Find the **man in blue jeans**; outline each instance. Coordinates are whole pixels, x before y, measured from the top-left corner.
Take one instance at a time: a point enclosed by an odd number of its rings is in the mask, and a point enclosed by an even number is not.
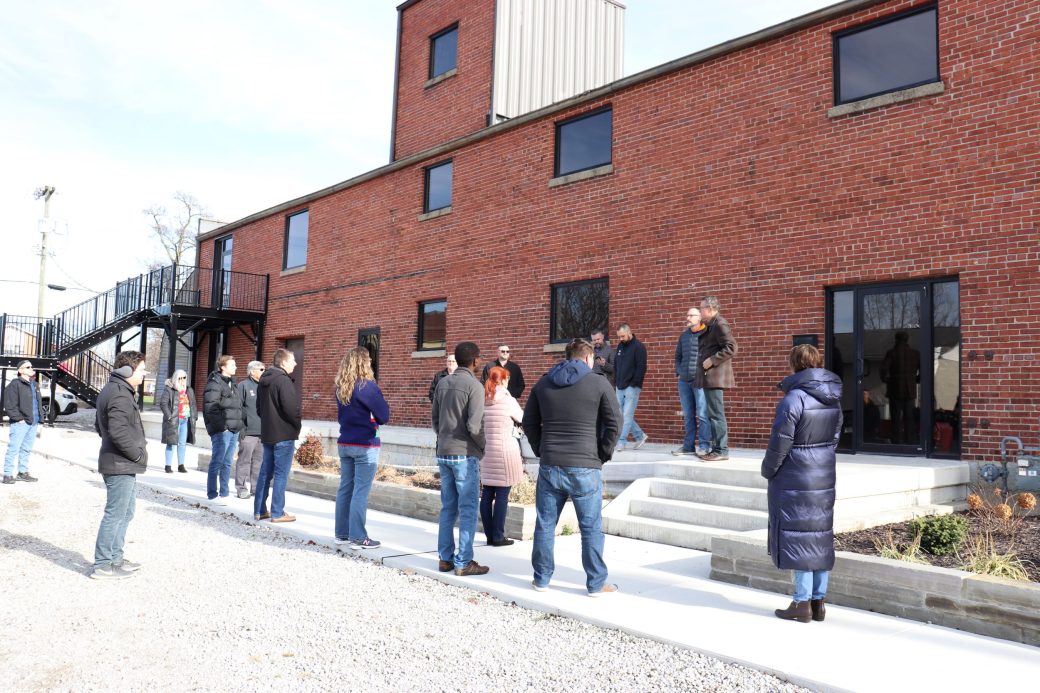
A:
[[[254,517],[257,521],[267,519],[278,523],[295,521],[295,517],[285,512],[285,491],[297,440],[302,426],[301,402],[294,383],[289,376],[296,368],[295,354],[285,349],[277,349],[273,356],[273,365],[264,372],[257,387],[256,408],[261,421],[261,442],[263,446],[263,460],[258,477],[254,499]],[[270,513],[267,509],[267,497],[273,483]]]
[[[484,455],[485,441],[483,422],[485,392],[476,374],[480,361],[479,347],[471,342],[460,342],[454,351],[458,367],[455,372],[442,378],[435,389],[431,411],[433,428],[437,436],[436,457],[441,477],[441,507],[438,537],[439,571],[446,572],[453,570],[456,576],[485,575],[490,569],[473,561],[473,541],[476,530],[478,498],[480,488],[479,459]],[[457,519],[459,526],[459,539],[457,552],[454,539],[454,527]]]
[[[533,586],[536,591],[547,591],[554,569],[554,539],[559,516],[568,498],[573,502],[581,534],[582,562],[587,577],[586,586],[589,595],[594,597],[617,592],[617,585],[607,583],[608,571],[603,558],[604,541],[601,519],[603,492],[601,472],[603,462],[610,461],[619,433],[622,412],[607,379],[592,372],[596,364],[593,344],[583,339],[575,339],[566,347],[566,360],[553,367],[530,392],[523,419],[523,427],[533,451],[541,460],[536,490],[536,525],[532,552]]]
[[[617,330],[619,342],[615,357],[615,379],[616,395],[623,420],[618,447],[619,451],[625,448],[630,432],[635,442],[632,449],[638,449],[647,441],[648,437],[635,420],[635,413],[643,385],[647,367],[647,353],[645,347],[635,336],[627,323],[622,323]]]
[[[210,376],[203,393],[203,415],[206,428],[211,440],[211,457],[207,479],[207,498],[217,505],[226,505],[230,490],[229,484],[231,467],[237,448],[239,431],[245,428],[245,416],[233,377],[236,372],[236,361],[231,355],[223,355],[218,358],[217,369]]]
[[[699,336],[706,329],[701,320],[701,313],[697,307],[692,307],[687,310],[686,319],[687,327],[679,337],[675,353],[675,370],[678,381],[678,390],[684,417],[684,437],[682,446],[673,451],[673,455],[682,456],[706,455],[712,450],[711,428],[707,416],[707,403],[704,390],[696,385],[696,376],[699,365]]]
[[[7,413],[11,423],[8,445],[4,461],[3,484],[13,484],[17,481],[34,482],[38,479],[29,474],[28,463],[42,416],[39,392],[35,379],[34,367],[30,361],[24,360],[17,365],[17,377],[8,384],[4,391],[4,409]],[[17,475],[15,475],[15,463],[17,457],[18,467]]]

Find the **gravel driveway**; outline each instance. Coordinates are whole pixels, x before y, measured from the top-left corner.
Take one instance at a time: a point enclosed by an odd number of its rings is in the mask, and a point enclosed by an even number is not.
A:
[[[0,487],[0,564],[4,578],[0,612],[0,690],[206,690],[525,691],[790,691],[803,690],[766,675],[677,648],[510,605],[484,595],[284,537],[269,527],[258,527],[139,486],[136,515],[127,534],[126,556],[145,567],[129,581],[99,582],[87,579],[105,496],[100,476],[78,466],[35,458],[31,469],[41,482]]]

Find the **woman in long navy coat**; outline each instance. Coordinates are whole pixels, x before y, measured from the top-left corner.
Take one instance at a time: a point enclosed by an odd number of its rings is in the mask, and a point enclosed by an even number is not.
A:
[[[835,450],[842,427],[841,382],[837,375],[822,368],[823,360],[818,350],[810,345],[798,345],[791,350],[789,361],[793,374],[784,379],[778,387],[786,394],[777,406],[768,449],[762,464],[762,476],[768,479],[768,551],[777,569],[794,570],[794,599],[788,608],[775,610],[777,617],[806,623],[811,620],[824,621],[824,604],[829,572],[834,566],[833,509],[835,498]]]

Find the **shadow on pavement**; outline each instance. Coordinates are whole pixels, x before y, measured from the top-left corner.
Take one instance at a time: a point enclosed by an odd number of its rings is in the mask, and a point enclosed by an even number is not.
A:
[[[81,554],[52,544],[36,537],[12,533],[0,528],[0,547],[11,550],[23,551],[32,554],[49,561],[60,567],[70,570],[78,574],[85,574],[93,567],[93,563]]]

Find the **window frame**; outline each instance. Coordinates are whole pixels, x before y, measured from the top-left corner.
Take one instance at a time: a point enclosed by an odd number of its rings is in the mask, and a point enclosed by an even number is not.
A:
[[[881,18],[836,32],[832,33],[832,69],[833,105],[838,106],[849,103],[854,103],[886,94],[916,87],[936,82],[941,80],[939,21],[938,2],[926,5]],[[840,40],[849,36],[867,31],[926,12],[935,12],[935,79],[929,79],[899,86],[847,100],[841,100],[840,62],[840,53],[839,46]]]
[[[454,172],[453,158],[450,158],[423,168],[423,214],[427,214],[452,207],[452,202],[454,186],[453,178]],[[449,199],[447,204],[436,208],[430,208],[430,173],[436,169],[451,165],[451,174],[449,179],[451,183],[451,188],[448,195]]]
[[[430,36],[429,38],[428,79],[433,79],[445,74],[458,67],[458,41],[459,21],[456,22]],[[453,32],[456,34],[455,39],[455,63],[453,66],[435,73],[435,58],[436,54],[435,45],[437,40]]]
[[[554,128],[555,139],[554,144],[554,162],[553,177],[557,178],[594,169],[602,166],[611,165],[613,161],[613,104],[608,104],[601,107],[555,123]],[[561,131],[565,127],[596,116],[601,115],[606,112],[611,112],[610,156],[607,161],[601,162],[581,168],[563,172],[560,168]]]
[[[293,218],[303,214],[307,214],[307,238],[309,243],[309,207],[290,214],[286,215],[285,220],[283,243],[283,256],[282,271],[305,267],[307,263],[307,249],[305,245],[303,262],[292,266],[288,266],[289,238],[291,227],[291,222]]]
[[[436,351],[445,350],[447,345],[446,332],[447,334],[447,320],[448,298],[436,298],[417,302],[418,312],[416,351]],[[445,327],[445,338],[442,344],[434,347],[424,346],[424,335],[426,326],[425,321],[425,307],[430,305],[444,303]]]
[[[557,290],[561,289],[594,284],[602,282],[605,286],[607,293],[607,314],[609,323],[609,275],[574,281],[554,283],[550,284],[549,343],[554,344],[566,344],[576,337],[562,337],[556,334]],[[592,330],[599,329],[606,330],[610,328],[607,324],[590,327],[590,335]]]

